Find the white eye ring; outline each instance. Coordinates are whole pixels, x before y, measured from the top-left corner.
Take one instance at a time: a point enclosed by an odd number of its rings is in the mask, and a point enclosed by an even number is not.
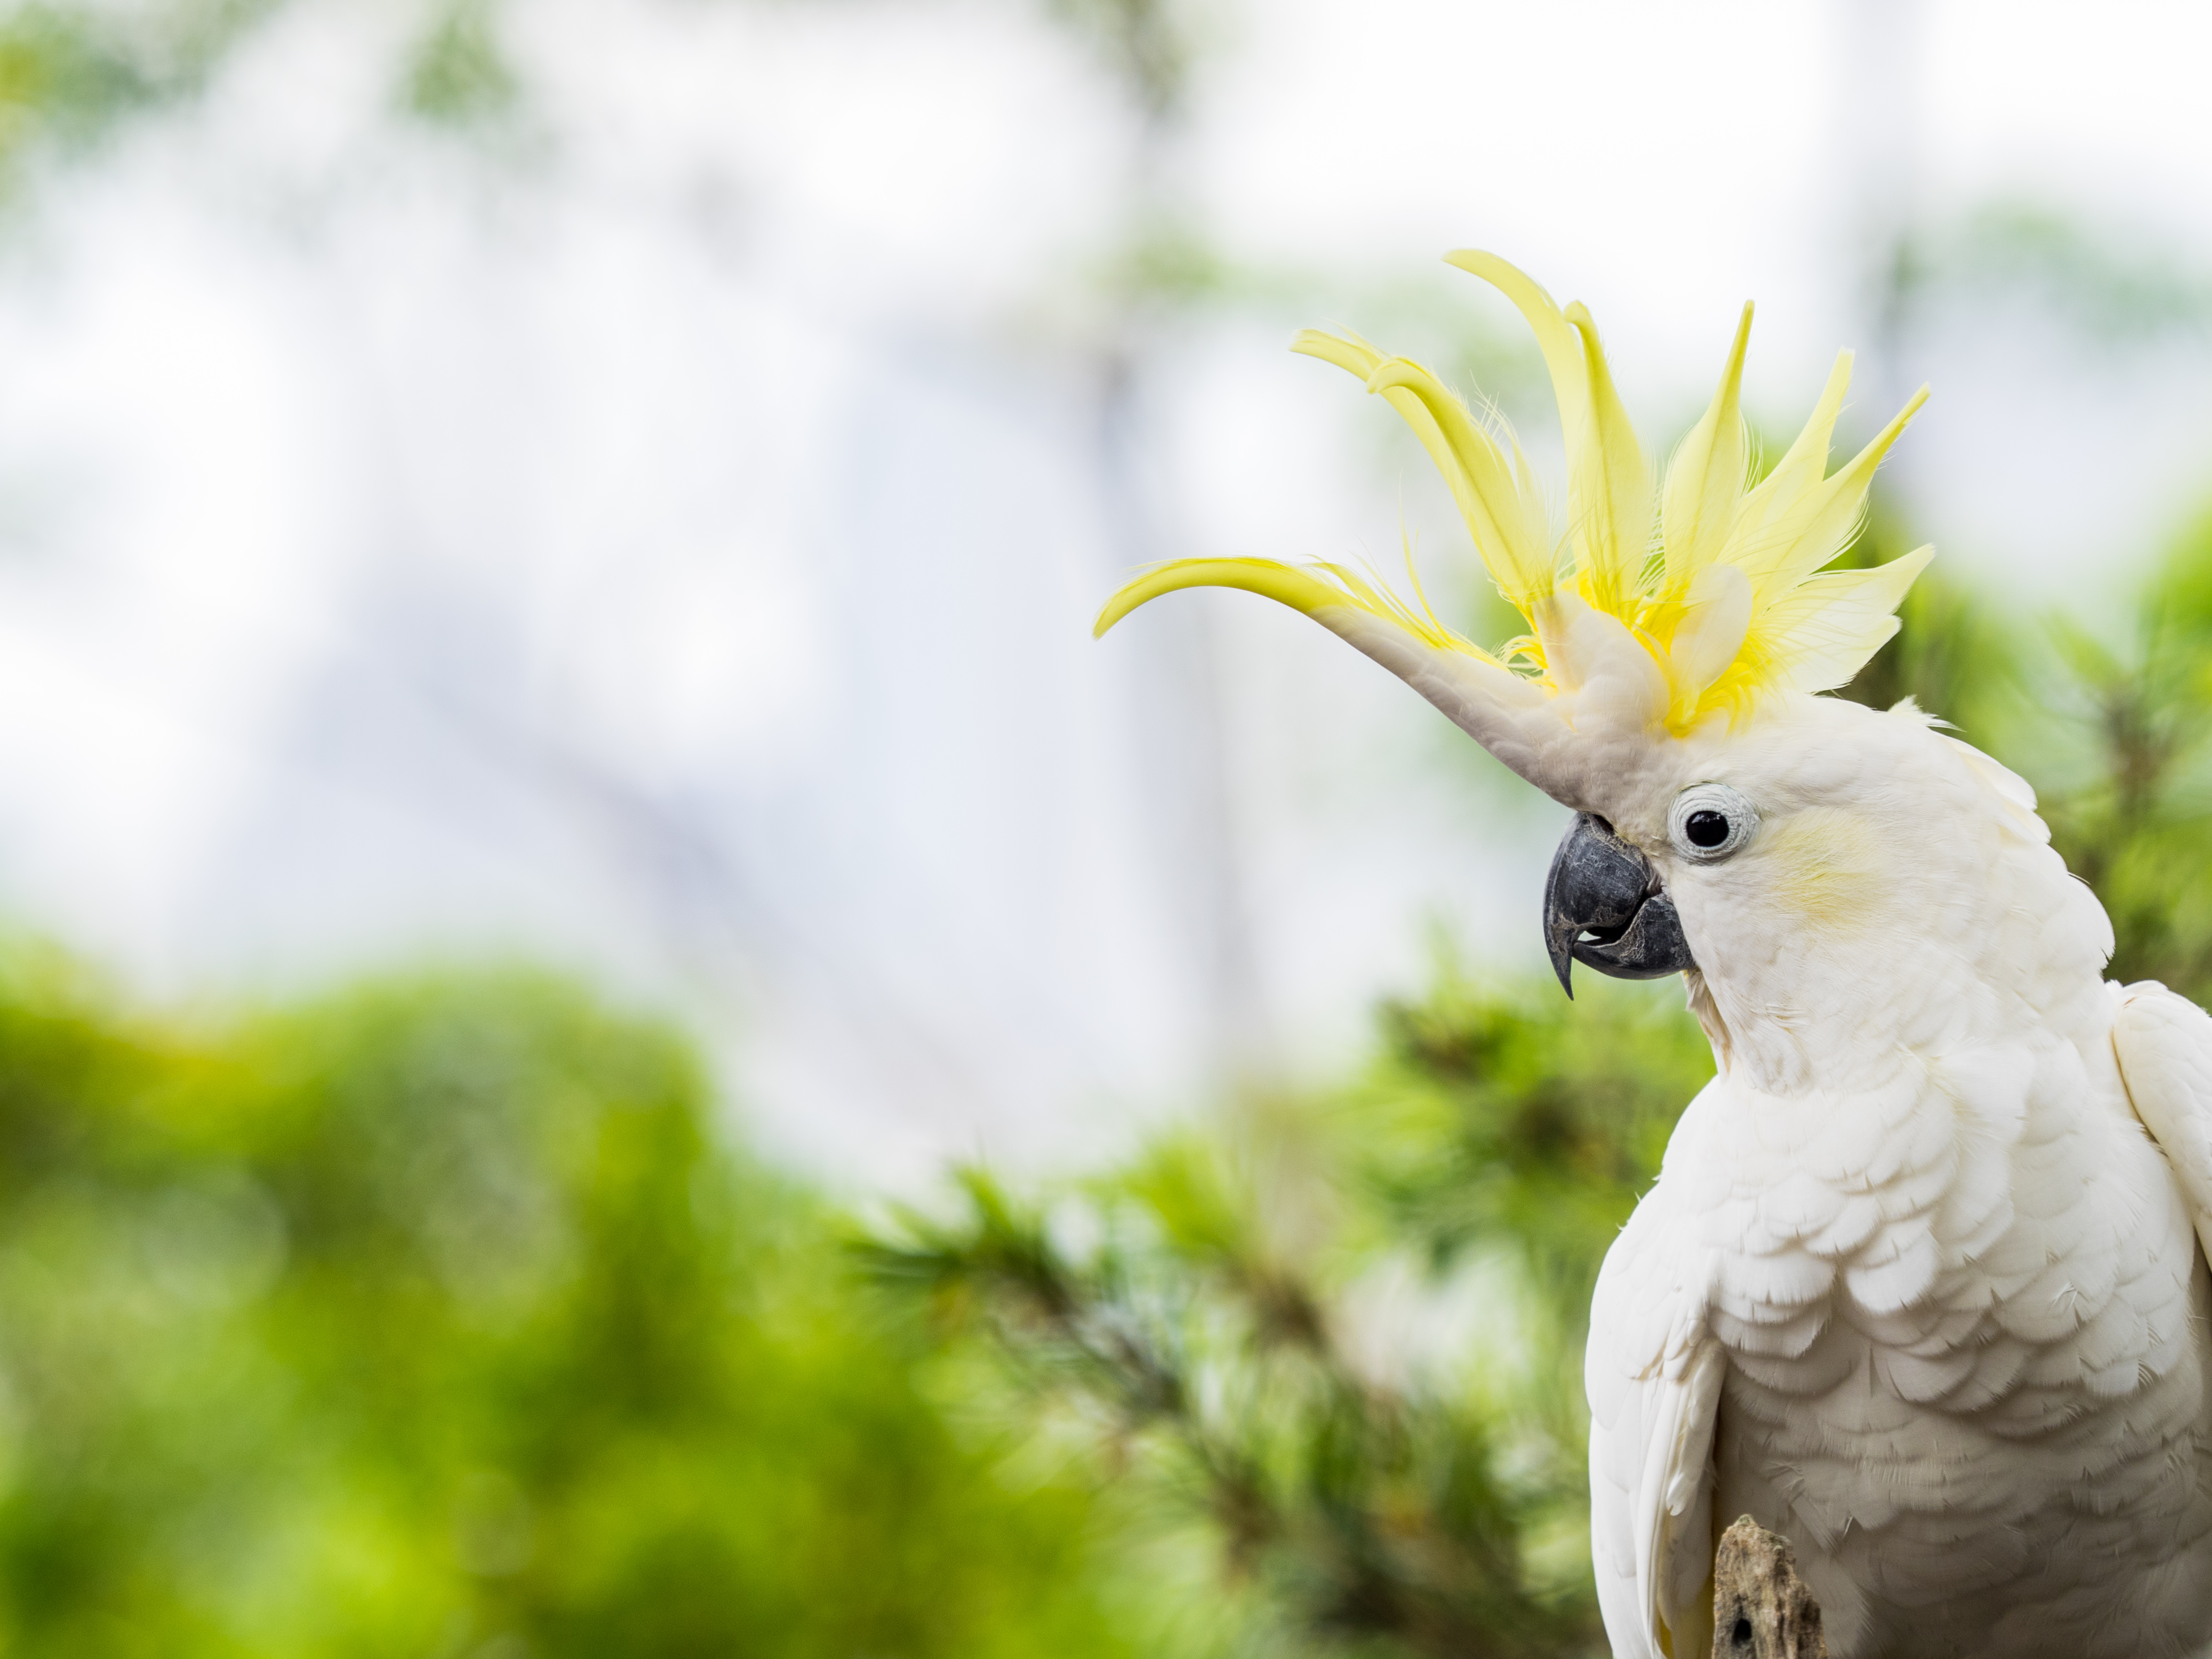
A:
[[[1759,816],[1751,801],[1740,792],[1725,784],[1709,782],[1692,785],[1681,792],[1670,808],[1668,828],[1670,842],[1679,854],[1695,862],[1709,864],[1726,859],[1742,848],[1756,832]],[[1728,825],[1726,838],[1709,846],[1692,838],[1689,826],[1692,817],[1707,812],[1719,815]],[[1705,835],[1710,835],[1710,825],[1698,826]]]

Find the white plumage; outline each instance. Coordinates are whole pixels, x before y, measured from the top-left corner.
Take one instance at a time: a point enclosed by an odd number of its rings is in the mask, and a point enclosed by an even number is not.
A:
[[[2112,932],[2092,894],[2066,874],[2020,781],[1914,716],[1809,701],[1687,761],[1761,802],[1763,845],[1712,871],[1669,872],[1668,888],[1700,964],[1692,995],[1723,1064],[1674,1133],[1662,1176],[1608,1255],[1595,1297],[1588,1357],[1595,1558],[1607,1627],[1620,1659],[1707,1651],[1714,1525],[1747,1511],[1791,1538],[1838,1658],[2192,1654],[2212,1635],[2212,1305],[2197,1236],[2212,1229],[2212,1018],[2158,986],[2103,983]]]
[[[2066,873],[2023,782],[1905,705],[1887,714],[1813,694],[1844,684],[1898,629],[1893,611],[1929,550],[1869,569],[1823,571],[1854,534],[1875,468],[1921,398],[1833,474],[1826,460],[1850,374],[1842,357],[1802,435],[1757,481],[1738,405],[1748,307],[1714,399],[1656,489],[1589,317],[1488,253],[1450,258],[1499,288],[1528,319],[1558,392],[1570,463],[1566,526],[1555,537],[1518,444],[1419,368],[1354,338],[1304,334],[1297,348],[1358,374],[1402,415],[1445,476],[1486,567],[1531,631],[1487,653],[1358,573],[1243,559],[1180,561],[1138,576],[1108,604],[1099,630],[1158,593],[1200,584],[1248,588],[1297,608],[1402,678],[1517,774],[1581,815],[1555,861],[1545,909],[1553,959],[1644,978],[1681,969],[1719,1066],[1673,1136],[1662,1175],[1608,1254],[1596,1291],[1588,1356],[1594,1555],[1605,1623],[1620,1659],[1707,1653],[1716,1525],[1746,1511],[1791,1538],[1838,1659],[2075,1659],[2200,1653],[2212,1642],[2212,1018],[2157,986],[2106,985],[2112,931],[2093,895]]]

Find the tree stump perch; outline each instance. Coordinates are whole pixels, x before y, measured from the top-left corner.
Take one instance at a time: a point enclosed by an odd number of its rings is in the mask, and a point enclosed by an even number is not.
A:
[[[1820,1607],[1796,1573],[1793,1548],[1784,1538],[1762,1528],[1747,1514],[1731,1522],[1721,1538],[1715,1561],[1713,1659],[1828,1659]]]

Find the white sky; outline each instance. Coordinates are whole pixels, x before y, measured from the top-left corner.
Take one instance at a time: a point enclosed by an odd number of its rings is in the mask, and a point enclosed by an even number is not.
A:
[[[163,119],[49,185],[0,286],[0,899],[162,996],[268,990],[416,952],[545,951],[688,1011],[726,1047],[752,1118],[779,1149],[842,1178],[914,1180],[950,1152],[1028,1161],[1086,1157],[1206,1092],[1209,1015],[1182,822],[1203,768],[1170,619],[1147,614],[1094,646],[1087,625],[1123,561],[1101,496],[1080,280],[1111,245],[1131,127],[1111,88],[1032,8],[994,3],[517,6],[507,21],[534,100],[535,159],[507,167],[389,125],[392,9],[302,0],[233,65],[203,110]],[[2198,251],[2212,241],[2212,160],[2197,82],[2212,22],[2197,5],[1468,4],[1437,0],[1251,0],[1223,20],[1173,175],[1192,216],[1240,263],[1318,279],[1340,306],[1434,274],[1448,246],[1490,246],[1597,312],[1632,405],[1663,427],[1701,403],[1742,298],[1761,304],[1750,395],[1778,419],[1802,415],[1836,345],[1858,342],[1856,230],[1873,197],[1936,216],[1999,193],[2051,200]],[[1535,887],[1559,816],[1487,776],[1415,698],[1288,615],[1231,594],[1181,601],[1219,646],[1234,851],[1271,1048],[1287,1072],[1343,1064],[1382,991],[1418,984],[1436,927],[1484,966],[1535,961]],[[1996,328],[1920,343],[1937,391],[1902,475],[1942,553],[2027,595],[2057,593],[2075,560],[2126,566],[2204,490],[2203,352],[2168,344],[2112,369],[2060,343]],[[1282,349],[1299,316],[1264,305],[1180,322],[1154,357],[1140,467],[1177,551],[1394,556],[1401,514],[1437,568],[1459,545],[1415,452],[1343,378]]]

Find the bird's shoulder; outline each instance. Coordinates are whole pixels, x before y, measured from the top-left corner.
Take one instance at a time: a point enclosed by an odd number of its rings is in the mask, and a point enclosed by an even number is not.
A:
[[[1585,1374],[1589,1407],[1594,1565],[1607,1627],[1616,1653],[1635,1659],[1656,1659],[1663,1631],[1673,1651],[1702,1651],[1709,1643],[1712,1441],[1727,1357],[1706,1322],[1709,1255],[1703,1247],[1681,1175],[1663,1171],[1607,1252],[1594,1297]],[[1684,1132],[1679,1130],[1668,1153],[1669,1169],[1676,1164]],[[1692,1124],[1700,1107],[1694,1102],[1684,1121]]]
[[[1603,1260],[1593,1297],[1589,1358],[1593,1397],[1617,1379],[1651,1378],[1681,1371],[1705,1332],[1705,1315],[1714,1267],[1698,1209],[1705,1198],[1695,1142],[1725,1079],[1717,1076],[1687,1107],[1668,1147],[1660,1178],[1639,1201]]]
[[[2115,1006],[2112,1034],[2112,1051],[2132,1109],[2174,1171],[2203,1247],[2212,1255],[2212,1015],[2154,981],[2114,988]]]

